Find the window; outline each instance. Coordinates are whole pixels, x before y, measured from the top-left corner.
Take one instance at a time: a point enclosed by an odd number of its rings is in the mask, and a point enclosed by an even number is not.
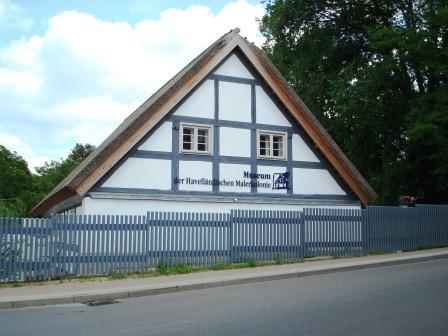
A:
[[[275,159],[286,159],[286,133],[279,133],[260,131],[258,134],[258,158]]]
[[[188,153],[211,154],[211,147],[212,127],[208,126],[185,124],[180,124],[180,148],[181,152]]]

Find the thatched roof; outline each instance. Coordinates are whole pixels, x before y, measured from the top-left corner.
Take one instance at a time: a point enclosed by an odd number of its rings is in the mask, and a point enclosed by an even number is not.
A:
[[[55,205],[73,196],[83,196],[110,169],[148,132],[223,59],[237,47],[260,75],[264,82],[284,105],[291,115],[305,131],[357,197],[365,204],[376,198],[375,192],[339,148],[313,114],[289,85],[272,63],[261,50],[239,35],[239,29],[235,28],[220,38],[171,79],[122,122],[120,126],[75,169],[48,194],[32,211],[33,216],[42,216]]]

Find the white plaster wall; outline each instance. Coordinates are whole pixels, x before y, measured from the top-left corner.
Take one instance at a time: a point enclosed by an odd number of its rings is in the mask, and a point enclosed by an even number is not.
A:
[[[294,176],[293,181],[293,190],[295,194],[323,194],[346,195],[346,194],[339,186],[335,180],[327,170],[319,169],[314,169],[294,168],[293,171]]]
[[[206,80],[192,95],[185,100],[179,108],[175,111],[174,115],[190,116],[195,117],[210,118],[214,118],[214,81],[210,80]]]
[[[298,134],[293,134],[292,141],[292,159],[295,161],[319,162],[320,162],[318,158],[316,156],[304,141],[300,135]]]
[[[132,188],[158,189],[167,190],[171,189],[171,160],[154,159],[132,158],[128,158],[120,168],[112,174],[102,186],[105,187]]]
[[[221,75],[237,77],[252,79],[255,79],[245,66],[238,58],[234,53],[233,55],[228,58],[214,73],[214,74]]]
[[[77,207],[58,213],[60,214],[67,215],[82,215],[83,213],[82,209],[82,205]],[[55,214],[54,212],[53,215]]]
[[[261,86],[256,86],[256,117],[257,123],[272,125],[281,126],[286,126],[290,127],[291,125],[269,96],[268,96],[264,90]]]
[[[83,201],[83,205],[85,208],[85,214],[131,215],[146,215],[148,211],[186,212],[196,212],[205,213],[209,212],[222,213],[229,213],[232,209],[253,210],[286,210],[299,211],[305,208],[333,208],[360,209],[360,205],[355,205],[351,206],[347,205],[317,206],[305,205],[283,204],[244,203],[239,201],[226,203],[186,201],[172,201],[150,200],[102,199],[86,197]]]
[[[219,119],[224,120],[251,122],[251,85],[228,82],[219,82]]]
[[[251,131],[247,129],[241,129],[225,127],[220,127],[220,146],[219,151],[220,155],[229,156],[250,157],[251,153]]]
[[[250,182],[250,179],[244,178],[243,175],[244,171],[250,172],[250,165],[233,164],[221,163],[219,171],[220,176],[220,180],[234,181],[235,186],[225,186],[221,185],[219,190],[223,192],[242,192],[242,193],[251,191],[251,187],[236,186],[235,180],[237,180]]]
[[[286,165],[285,167],[267,166],[262,166],[258,165],[257,168],[257,173],[260,174],[270,174],[271,176],[270,180],[260,179],[258,180],[261,182],[268,182],[272,185],[271,186],[270,188],[258,188],[258,193],[282,194],[287,194],[287,189],[272,189],[273,185],[273,179],[274,173],[285,173],[287,170]]]
[[[138,149],[140,150],[157,151],[172,152],[172,122],[164,122]]]
[[[212,162],[192,161],[179,161],[179,179],[185,179],[184,183],[179,184],[179,190],[200,191],[212,191],[212,185],[192,184],[187,184],[186,181],[187,178],[197,179],[206,178],[212,180]]]

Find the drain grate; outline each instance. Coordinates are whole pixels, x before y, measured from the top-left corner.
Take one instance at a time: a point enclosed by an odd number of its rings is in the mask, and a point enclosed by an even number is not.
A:
[[[86,305],[91,306],[98,306],[112,304],[118,303],[120,302],[112,299],[107,299],[109,300],[99,300],[93,301],[86,303]]]

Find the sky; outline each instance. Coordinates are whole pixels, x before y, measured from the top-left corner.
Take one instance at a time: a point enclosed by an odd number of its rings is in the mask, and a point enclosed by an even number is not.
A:
[[[87,143],[98,145],[130,114],[168,80],[223,34],[236,27],[241,29],[241,35],[260,46],[263,42],[256,19],[263,17],[264,7],[260,1],[243,0],[213,1],[122,0],[118,1],[93,0],[0,0],[0,144],[17,153],[26,159],[31,170],[47,161],[65,158],[76,143]]]

